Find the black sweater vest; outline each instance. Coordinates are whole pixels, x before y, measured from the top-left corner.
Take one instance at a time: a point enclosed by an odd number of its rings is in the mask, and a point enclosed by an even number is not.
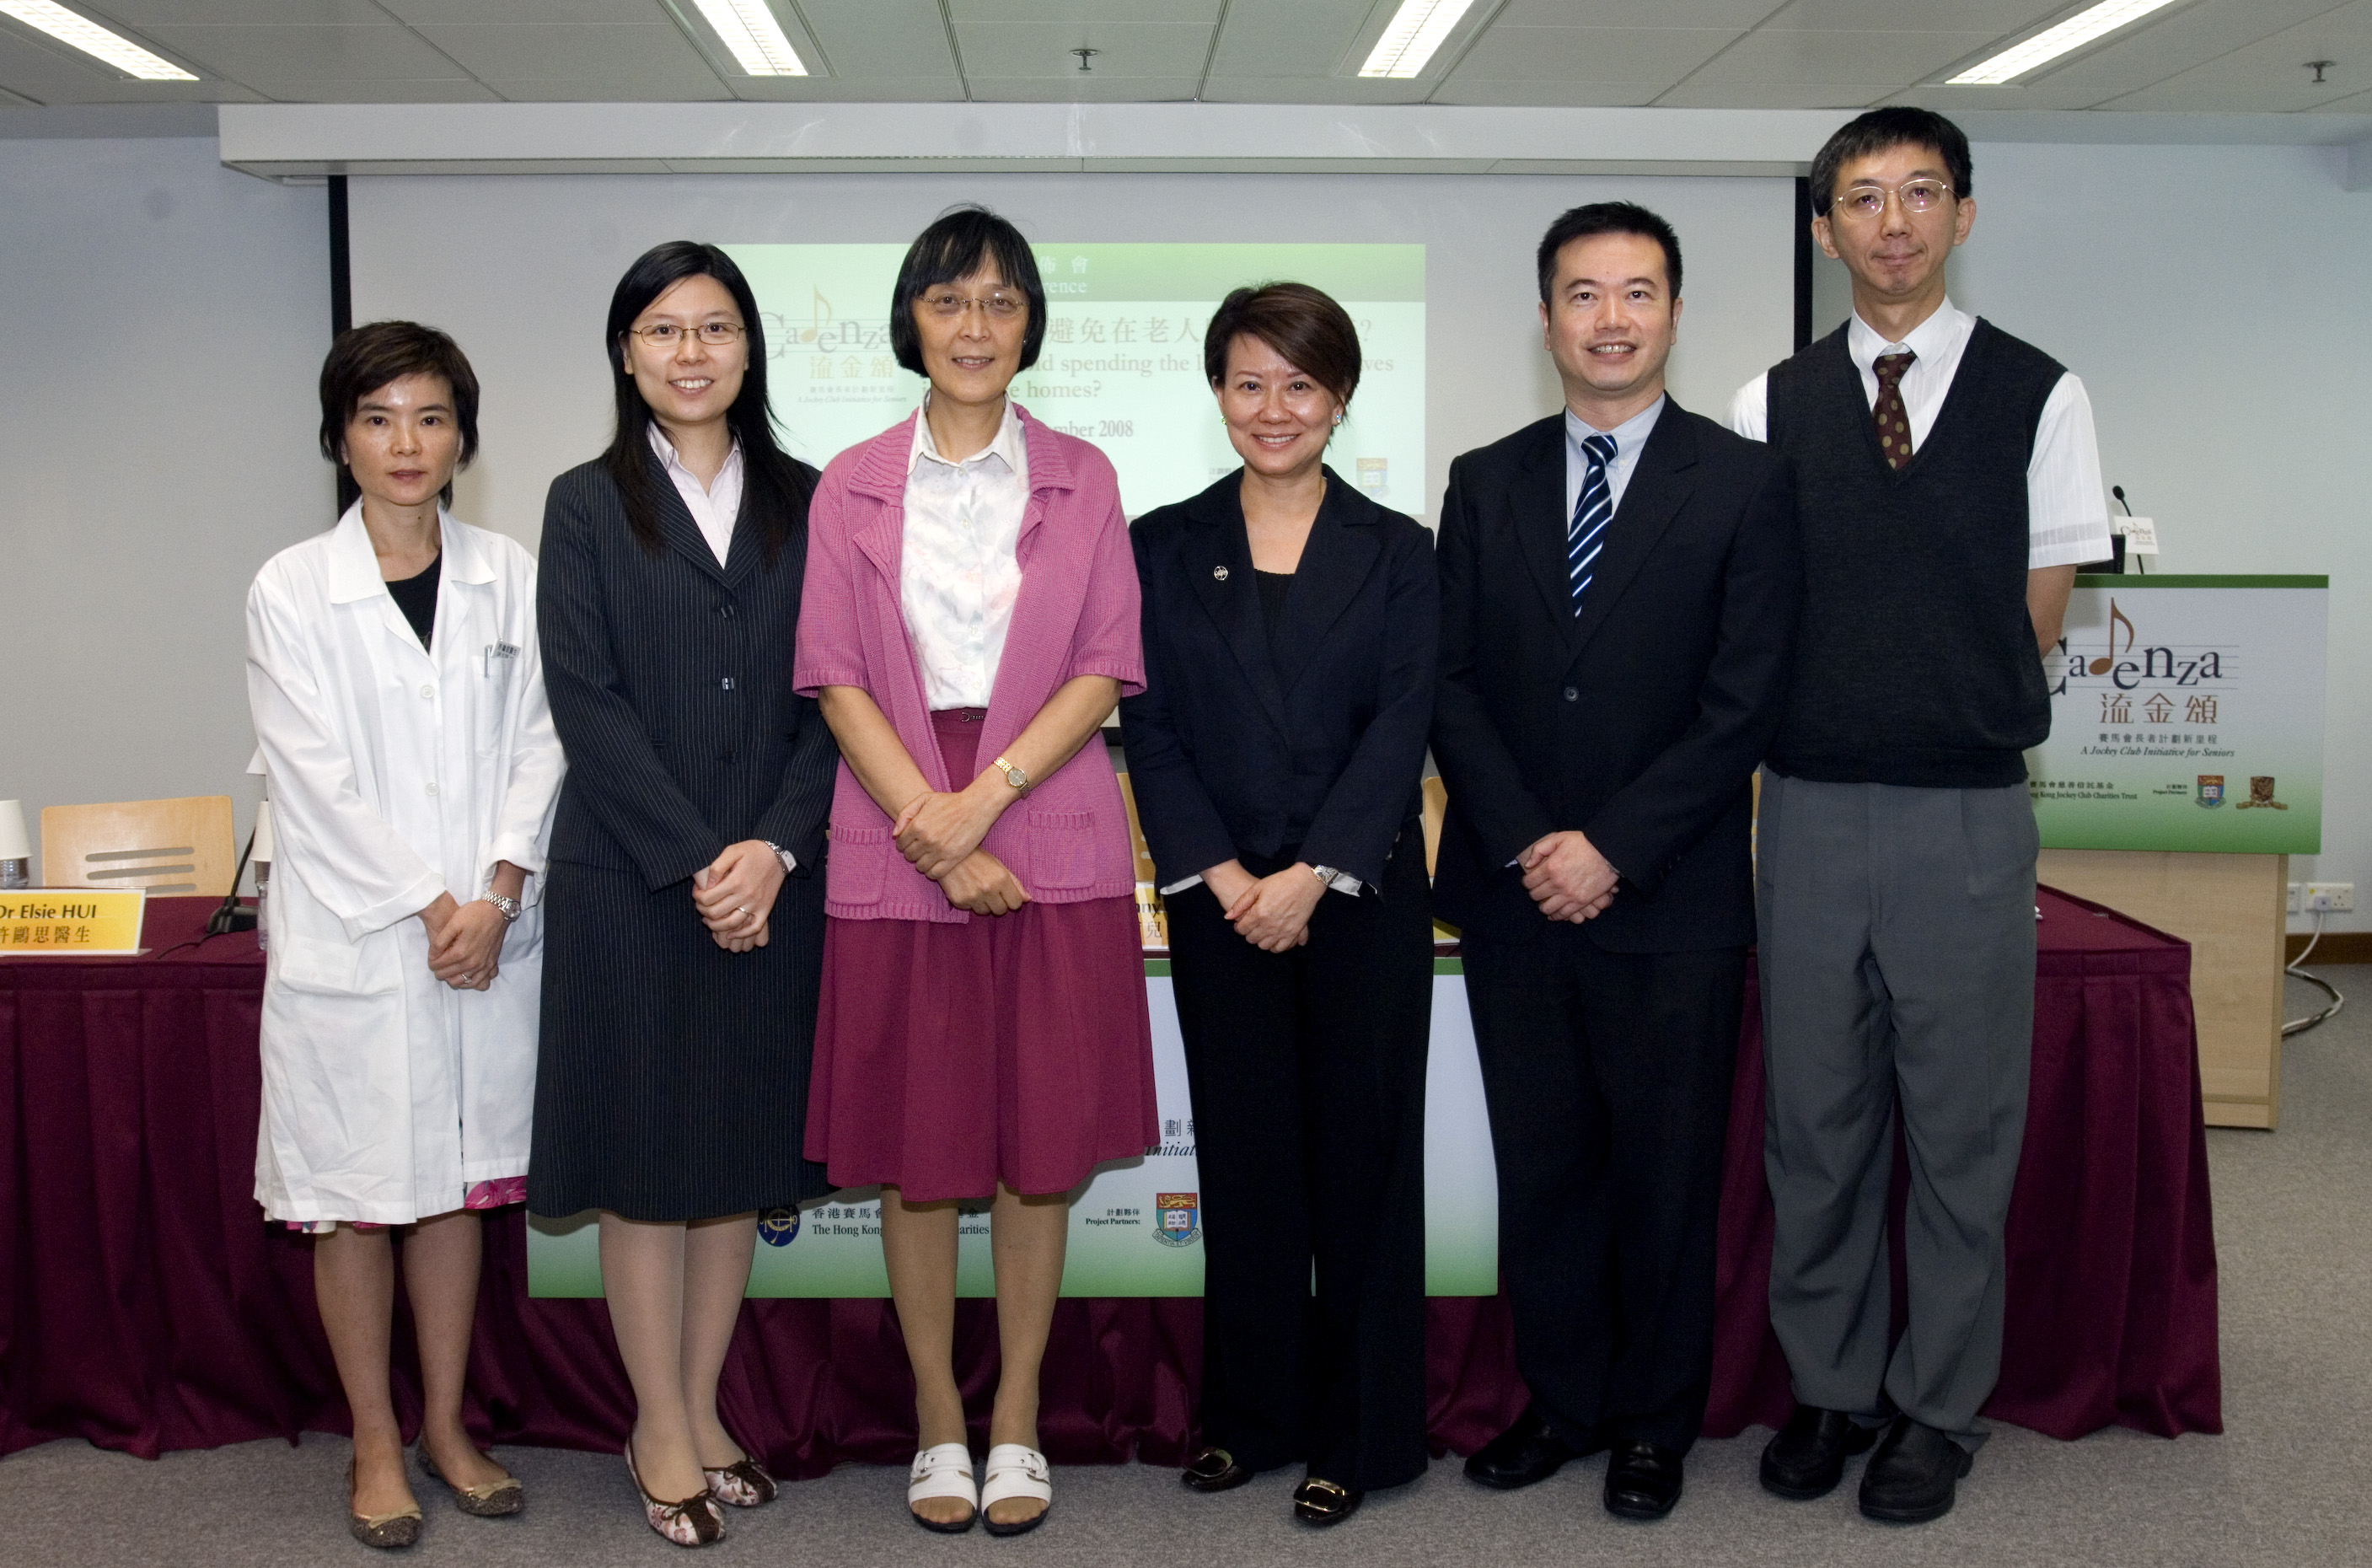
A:
[[[1769,761],[1779,773],[1805,779],[1932,787],[2001,787],[2026,780],[2022,752],[2048,737],[2051,704],[2026,603],[2029,553],[2028,468],[2042,408],[2064,370],[2046,354],[1979,319],[1934,424],[1904,470],[1887,467],[1843,327],[1773,368],[1768,377],[1768,438],[1793,462],[1808,582],[1790,693]]]

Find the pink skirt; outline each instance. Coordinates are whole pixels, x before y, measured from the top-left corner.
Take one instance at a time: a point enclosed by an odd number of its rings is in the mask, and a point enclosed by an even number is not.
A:
[[[896,1186],[909,1202],[992,1196],[999,1183],[1021,1194],[1061,1193],[1080,1185],[1099,1163],[1138,1156],[1157,1141],[1157,1120],[1141,938],[1133,898],[1110,898],[1059,904],[1030,902],[1013,913],[952,924],[901,920],[828,920],[805,1149],[838,1187]],[[948,712],[932,716],[951,779],[973,777],[979,723]]]

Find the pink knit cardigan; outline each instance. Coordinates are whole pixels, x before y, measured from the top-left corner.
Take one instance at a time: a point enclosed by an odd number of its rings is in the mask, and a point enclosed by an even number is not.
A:
[[[1137,577],[1111,463],[1090,443],[1053,431],[1017,408],[1024,427],[1030,492],[1016,550],[1023,576],[979,742],[981,766],[1005,751],[1062,684],[1081,675],[1110,676],[1130,694],[1144,690]],[[808,512],[808,544],[794,670],[795,688],[808,696],[828,686],[859,687],[873,697],[935,790],[956,790],[971,781],[949,778],[931,727],[919,660],[900,606],[904,494],[913,437],[913,417],[841,454],[825,469]],[[1013,871],[1033,900],[1058,903],[1134,894],[1134,856],[1118,783],[1100,740],[1092,737],[1075,757],[1007,809],[982,844]],[[827,871],[827,913],[841,918],[966,923],[971,917],[906,861],[890,836],[891,820],[864,790],[843,760],[836,774]]]

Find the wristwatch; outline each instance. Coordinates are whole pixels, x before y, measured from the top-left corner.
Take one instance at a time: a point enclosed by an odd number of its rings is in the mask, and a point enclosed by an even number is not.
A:
[[[1025,795],[1029,791],[1031,780],[1026,771],[1012,763],[1005,756],[999,756],[993,765],[1000,772],[1007,784],[1018,793]]]
[[[770,841],[766,841],[766,845],[775,855],[782,865],[786,875],[796,873],[796,861],[792,852]]]
[[[1334,879],[1340,874],[1337,868],[1326,865],[1313,865],[1311,869],[1318,881],[1330,889]]]
[[[480,901],[486,901],[495,906],[506,923],[515,923],[522,914],[523,905],[519,900],[496,893],[489,889],[480,895]]]

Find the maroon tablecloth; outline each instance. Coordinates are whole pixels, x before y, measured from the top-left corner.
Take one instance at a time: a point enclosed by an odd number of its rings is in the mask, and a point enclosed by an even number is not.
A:
[[[144,1455],[345,1424],[312,1298],[308,1243],[262,1223],[250,1196],[260,1081],[255,1040],[262,968],[251,935],[148,958],[0,960],[0,1454],[62,1435]],[[2011,1221],[2007,1349],[1989,1414],[2068,1438],[2116,1422],[2155,1434],[2221,1430],[2213,1238],[2184,945],[2095,907],[2045,894],[2029,1128]],[[780,1473],[809,1476],[844,1459],[901,1464],[913,1452],[912,1390],[893,1315],[882,1301],[753,1301],[726,1373],[726,1419]],[[1180,1461],[1189,1450],[1200,1365],[1197,1300],[1067,1300],[1060,1306],[1044,1372],[1042,1439],[1057,1462]],[[615,1449],[628,1426],[631,1398],[599,1302],[527,1298],[522,1216],[514,1209],[493,1218],[471,1378],[475,1419],[491,1440]],[[1738,1063],[1722,1228],[1720,1340],[1707,1432],[1719,1436],[1785,1416],[1788,1380],[1764,1312],[1771,1223],[1761,1168],[1761,1034],[1750,1005]],[[1503,1302],[1441,1298],[1431,1304],[1431,1433],[1439,1446],[1470,1451],[1522,1407]],[[971,1407],[984,1413],[996,1366],[991,1303],[960,1306],[958,1354]],[[153,900],[148,942],[160,950],[201,930],[205,900]],[[417,1407],[404,1350],[399,1398]]]

